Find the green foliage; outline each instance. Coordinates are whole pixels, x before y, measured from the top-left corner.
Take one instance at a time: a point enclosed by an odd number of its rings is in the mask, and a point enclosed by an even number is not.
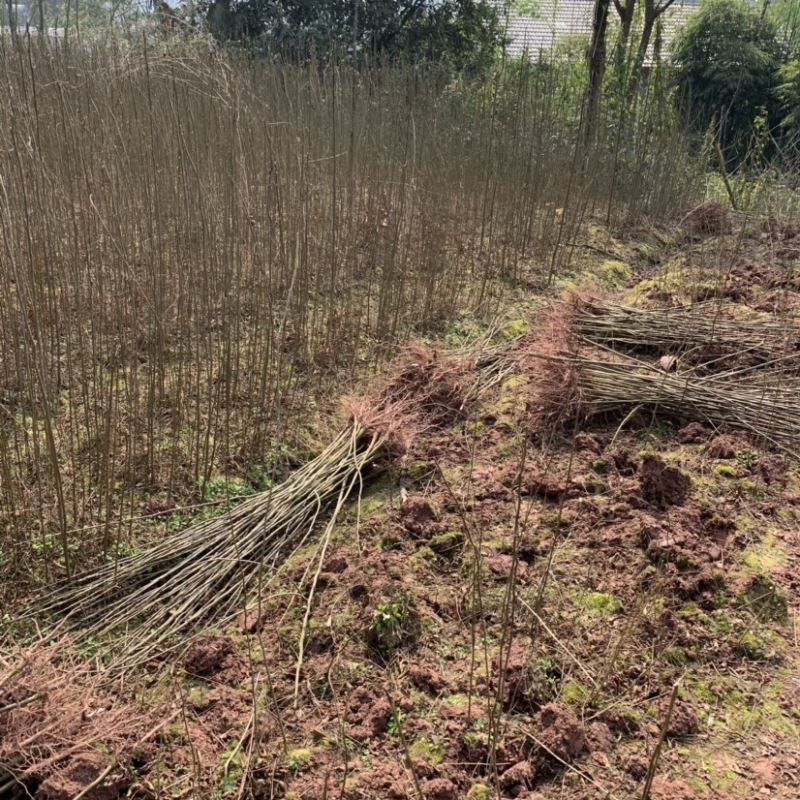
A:
[[[779,37],[786,47],[789,53],[794,57],[800,56],[800,4],[795,0],[771,0],[766,10],[769,17],[774,23],[779,33]]]
[[[421,761],[435,765],[441,764],[444,756],[444,747],[440,744],[433,744],[424,737],[413,742],[409,747],[409,756],[413,762]]]
[[[391,637],[401,627],[405,613],[404,603],[395,601],[380,603],[373,612],[373,619],[371,630],[380,637]]]
[[[578,706],[584,703],[590,698],[591,694],[590,690],[582,684],[571,682],[565,684],[561,689],[559,700],[567,705]]]
[[[286,764],[290,771],[297,772],[311,765],[313,761],[313,754],[311,750],[307,748],[296,748],[286,753]]]
[[[585,596],[584,603],[586,608],[593,616],[611,616],[619,612],[622,607],[620,600],[612,595],[598,592],[592,592]]]
[[[116,0],[112,3],[108,3],[103,0],[82,0],[79,4],[68,0],[49,0],[43,4],[45,26],[63,30],[68,35],[79,34],[82,39],[104,36],[116,33],[131,32],[134,28],[139,29],[147,16],[145,5],[137,0]],[[31,26],[39,26],[38,5],[35,0],[30,4],[31,10]]]
[[[783,52],[775,26],[769,18],[764,18],[750,5],[740,0],[709,0],[677,36],[672,53],[682,112],[691,126],[701,135],[716,120],[722,144],[738,162],[749,150],[753,121],[765,113],[770,125],[774,127],[779,115],[774,91],[776,76]]]
[[[779,67],[777,75],[777,85],[775,91],[777,97],[780,101],[783,113],[782,125],[784,132],[794,139],[800,137],[800,58],[789,62]]]
[[[304,59],[311,57],[326,59],[333,53],[363,62],[377,58],[382,60],[443,61],[458,69],[486,67],[493,61],[504,41],[497,6],[485,0],[349,0],[212,0],[207,7],[206,18],[213,35],[220,41],[242,41],[265,50],[287,52]]]
[[[368,637],[374,646],[380,651],[386,653],[414,641],[417,637],[420,630],[419,619],[411,604],[410,600],[404,591],[400,591],[392,598],[378,604],[374,609],[372,621],[368,633]]]

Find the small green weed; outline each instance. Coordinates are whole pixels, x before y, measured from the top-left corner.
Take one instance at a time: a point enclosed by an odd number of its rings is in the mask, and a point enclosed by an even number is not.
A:
[[[390,651],[416,639],[419,632],[419,620],[405,592],[400,592],[393,598],[378,604],[373,611],[372,621],[368,633],[368,639],[381,651]]]

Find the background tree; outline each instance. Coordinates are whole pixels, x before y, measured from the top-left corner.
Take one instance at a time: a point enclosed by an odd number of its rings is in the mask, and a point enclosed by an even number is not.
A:
[[[41,28],[61,28],[68,37],[74,32],[87,37],[103,37],[112,31],[119,32],[133,29],[148,18],[148,8],[155,8],[156,4],[147,5],[143,0],[77,0],[37,0],[36,6],[41,16]]]
[[[781,105],[783,116],[781,123],[781,132],[783,136],[783,143],[791,159],[796,165],[800,160],[800,60],[792,60],[780,67],[778,71],[778,84],[776,88],[776,94]]]
[[[661,15],[669,9],[673,4],[675,0],[644,0],[644,19],[641,37],[640,36],[634,68],[632,74],[634,80],[638,80],[638,77],[644,65],[648,49],[652,40],[656,24]]]
[[[624,53],[628,46],[637,5],[637,0],[626,0],[622,3],[621,0],[613,0],[615,8],[620,19],[620,31],[618,41],[618,48],[619,52]]]
[[[595,0],[591,41],[587,53],[588,72],[586,126],[587,136],[592,137],[596,131],[599,113],[600,99],[607,60],[607,47],[606,42],[607,36],[609,8],[611,0]]]
[[[330,52],[345,54],[362,62],[373,58],[423,60],[448,60],[457,68],[474,68],[484,66],[494,59],[502,45],[503,38],[498,6],[486,0],[339,0],[212,0],[206,13],[210,29],[218,40],[243,42],[252,45],[289,51],[304,58],[313,53],[324,58]]]
[[[649,47],[653,39],[656,24],[663,13],[667,11],[673,4],[675,0],[623,0],[612,0],[620,20],[620,29],[617,46],[617,60],[621,66],[626,61],[628,48],[633,45],[631,41],[634,23],[638,9],[643,8],[643,23],[635,55],[628,65],[630,79],[628,84],[629,94],[635,90],[639,83]]]
[[[776,127],[780,116],[775,89],[777,71],[782,59],[783,49],[772,20],[741,0],[708,0],[677,36],[672,51],[681,111],[689,125],[701,134],[707,131],[713,120],[717,120],[719,142],[733,160],[741,159],[747,150],[755,118],[766,116],[770,127]]]

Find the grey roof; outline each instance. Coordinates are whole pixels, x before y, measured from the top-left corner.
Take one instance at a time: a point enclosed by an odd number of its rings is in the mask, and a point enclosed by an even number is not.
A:
[[[513,57],[520,57],[526,54],[533,59],[546,57],[552,53],[555,44],[566,37],[591,35],[594,0],[536,0],[532,14],[510,13],[507,19],[508,54]],[[677,31],[699,7],[699,0],[677,0],[662,14],[665,50]],[[616,36],[618,16],[612,4],[609,12],[610,18],[609,36],[611,41]],[[648,61],[653,57],[649,54]]]

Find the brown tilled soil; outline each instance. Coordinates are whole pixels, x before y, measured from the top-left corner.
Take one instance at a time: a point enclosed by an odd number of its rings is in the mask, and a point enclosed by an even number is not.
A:
[[[795,623],[800,583],[800,464],[742,433],[645,414],[609,419],[578,431],[564,423],[541,431],[532,422],[541,375],[523,358],[517,371],[457,417],[445,403],[437,428],[410,440],[403,471],[367,488],[336,532],[322,560],[314,544],[293,557],[276,584],[244,610],[236,624],[189,642],[181,665],[130,678],[102,697],[137,712],[136,753],[119,732],[112,746],[84,747],[29,775],[27,787],[38,798],[71,797],[96,782],[83,797],[365,799],[640,798],[650,776],[655,800],[796,799],[800,780],[800,654]],[[736,283],[760,303],[769,287],[738,265],[744,276]],[[298,648],[312,578],[319,571],[299,669]],[[765,228],[771,242],[791,250],[793,237]],[[781,286],[781,303],[796,307],[795,289]],[[42,708],[33,703],[14,712],[15,725],[24,725],[26,709]],[[699,220],[696,233],[712,235],[711,223]],[[77,694],[89,683],[85,676],[73,684]],[[763,269],[786,271],[771,260]]]

